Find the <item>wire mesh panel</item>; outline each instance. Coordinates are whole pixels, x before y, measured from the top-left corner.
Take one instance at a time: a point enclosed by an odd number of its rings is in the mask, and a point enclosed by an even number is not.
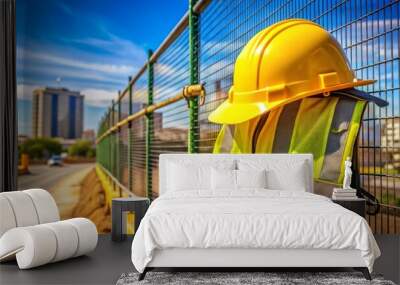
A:
[[[121,120],[129,116],[129,92],[126,92],[120,99],[119,101],[120,105],[120,118]]]
[[[104,140],[100,142],[97,146],[96,157],[97,155],[97,162],[105,168],[107,169],[109,168],[108,165],[109,161],[108,156],[108,139],[104,139]]]
[[[111,171],[111,151],[110,153],[111,147],[111,137],[107,137],[102,141],[102,145],[104,162],[103,166],[109,171]]]
[[[120,128],[119,135],[119,163],[118,165],[119,169],[118,174],[119,172],[119,180],[121,184],[128,188],[129,180],[129,175],[128,158],[129,160],[128,151],[128,125],[124,125],[124,126]]]
[[[207,117],[226,97],[232,82],[232,73],[235,60],[241,49],[256,33],[274,23],[289,18],[303,18],[315,21],[331,32],[345,50],[347,56],[358,77],[378,80],[375,84],[364,88],[372,94],[387,100],[390,105],[386,108],[379,108],[370,103],[366,111],[359,139],[359,155],[362,186],[377,197],[381,205],[380,214],[367,216],[371,226],[375,232],[386,233],[400,233],[400,128],[399,63],[399,1],[363,1],[359,0],[347,1],[255,1],[235,0],[233,1],[213,1],[203,12],[201,16],[200,36],[201,40],[200,73],[201,81],[206,83],[207,95],[206,104],[201,108],[199,117],[201,134],[200,152],[211,152],[217,134],[220,126],[208,122]]]
[[[115,125],[116,124],[119,122],[119,109],[118,100],[116,103],[115,101],[112,107],[113,112],[112,113],[113,124]]]
[[[159,155],[163,153],[170,153],[187,152],[187,137],[189,117],[187,102],[182,100],[160,109],[154,113],[154,135],[151,159],[151,163],[153,171],[152,187],[155,198],[158,194],[158,163]],[[178,94],[189,81],[189,62],[188,29],[185,29],[173,43],[165,51],[157,60],[154,66],[154,103],[159,103]]]
[[[146,117],[141,117],[131,122],[132,136],[132,141],[130,150],[132,159],[132,187],[131,191],[135,194],[139,196],[146,196],[145,173],[145,164],[146,156],[145,158],[146,148],[145,142],[146,128]],[[139,111],[146,106],[147,98],[147,85],[146,72],[138,80],[135,84],[133,88],[132,108],[133,114]]]
[[[113,133],[109,135],[110,145],[110,150],[111,154],[110,159],[110,172],[114,177],[118,178],[118,172],[117,170],[119,161],[118,152],[118,138],[119,134],[115,132],[113,132]]]
[[[399,1],[374,3],[371,2],[355,7],[352,12],[354,21],[340,27],[333,33],[341,33],[342,43],[356,71],[358,77],[371,78],[378,80],[375,84],[364,89],[372,94],[389,101],[389,106],[385,108],[379,108],[370,103],[364,115],[362,127],[359,139],[359,160],[362,186],[375,196],[380,201],[380,212],[376,215],[369,215],[368,220],[375,233],[400,233],[400,113],[399,104],[400,100],[399,87]]]
[[[237,35],[237,31],[241,24],[238,20],[238,15],[240,12],[240,7],[239,2],[232,3],[225,1],[213,1],[201,15],[200,28],[200,82],[205,82],[206,93],[207,93],[205,104],[199,108],[199,116],[200,134],[199,151],[205,153],[212,152],[213,146],[221,125],[213,124],[208,121],[208,115],[222,103],[227,97],[228,91],[232,84],[233,66],[237,56],[245,42],[241,43]]]
[[[119,136],[117,132],[113,132],[110,136],[110,148],[111,154],[110,161],[111,159],[110,166],[110,170],[109,170],[112,175],[118,179],[118,171],[119,157],[118,153],[119,147]],[[110,114],[113,125],[114,125],[119,122],[118,117],[118,105],[115,101],[112,107],[111,112]]]
[[[118,171],[117,170],[118,175],[117,179],[127,188],[129,183],[128,154],[128,124],[118,129],[118,149],[117,153],[118,157],[118,161],[119,161],[117,165]],[[120,97],[118,103],[117,101],[118,107],[118,122],[129,116],[129,92],[126,92]]]
[[[314,1],[294,0],[290,1],[270,0],[234,0],[230,1],[211,1],[200,15],[200,81],[205,83],[207,94],[205,104],[200,107],[199,118],[200,131],[199,152],[211,152],[220,126],[207,121],[209,113],[217,108],[227,97],[228,91],[232,84],[232,77],[235,61],[243,46],[259,31],[279,21],[290,18],[304,18],[316,22],[332,33],[344,49],[352,67],[355,71],[358,78],[378,80],[375,84],[362,88],[372,94],[388,101],[390,106],[381,109],[370,103],[365,112],[359,137],[358,155],[361,178],[361,186],[374,195],[379,200],[380,212],[376,215],[369,215],[368,219],[373,231],[380,233],[400,233],[400,113],[399,60],[399,1],[337,0],[318,0]],[[189,114],[186,102],[182,100],[157,110],[154,114],[154,139],[151,152],[152,178],[152,191],[158,193],[158,158],[160,153],[187,152],[187,137]],[[158,58],[154,66],[154,103],[158,103],[175,95],[189,82],[189,49],[188,28],[186,28]],[[135,194],[144,196],[146,187],[145,167],[146,155],[145,139],[146,135],[146,119],[143,117],[132,122],[132,141],[130,150],[132,159],[131,189]],[[115,135],[110,135],[97,145],[99,152],[108,151],[108,155],[98,152],[98,160],[114,175],[118,175],[126,186],[125,164],[127,139],[126,130],[122,130],[118,136],[120,143],[115,148]],[[146,72],[134,84],[132,109],[134,113],[146,106],[147,87]],[[125,117],[129,110],[126,106],[128,93],[121,98],[120,113],[112,111],[113,123]],[[107,123],[112,120],[106,117],[102,128],[107,130]],[[118,174],[114,169],[119,164]]]
[[[97,143],[96,150],[96,157],[97,163],[98,163],[104,167],[105,167],[108,162],[107,155],[108,157],[107,145],[107,141],[105,140],[100,141],[102,142]],[[101,136],[108,128],[107,121],[107,115],[104,115],[99,124],[98,133],[97,131],[97,136]]]
[[[107,136],[104,140],[106,141],[105,144],[105,148],[106,154],[105,156],[106,162],[105,166],[108,171],[111,172],[112,168],[112,149],[111,140],[111,136]],[[106,120],[107,129],[112,126],[111,122],[111,118],[112,114],[110,111],[107,115]]]

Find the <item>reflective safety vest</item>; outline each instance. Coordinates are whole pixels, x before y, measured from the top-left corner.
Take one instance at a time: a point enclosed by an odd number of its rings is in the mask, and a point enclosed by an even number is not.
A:
[[[359,130],[362,117],[367,101],[346,96],[342,93],[338,92],[327,96],[308,97],[288,104],[245,122],[235,125],[223,125],[217,137],[214,147],[213,153],[312,153],[314,157],[314,171],[313,175],[316,182],[338,185],[342,184],[344,176],[344,162],[347,157],[352,157],[354,147]]]

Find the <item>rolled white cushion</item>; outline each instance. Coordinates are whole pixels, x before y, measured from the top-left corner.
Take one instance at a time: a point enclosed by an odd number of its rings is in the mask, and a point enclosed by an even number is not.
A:
[[[51,262],[56,253],[57,247],[57,240],[52,230],[42,225],[35,225],[37,226],[21,227],[15,228],[8,231],[0,238],[0,261],[11,259],[15,255],[20,269],[27,269],[45,264]]]
[[[57,250],[53,259],[52,258],[52,262],[56,262],[62,260],[75,256],[78,249],[78,234],[76,230],[71,228],[71,224],[64,221],[59,221],[61,222],[57,222],[45,224],[43,226],[48,228],[52,230],[52,231],[56,237],[57,245]]]
[[[22,192],[29,195],[33,202],[36,209],[37,215],[38,215],[39,223],[40,224],[55,222],[60,220],[59,212],[55,201],[49,192],[45,190],[41,189],[29,189]]]
[[[54,262],[85,254],[93,250],[97,244],[97,231],[95,226],[90,220],[82,218],[78,218],[63,221],[26,227],[20,227],[9,230],[0,238],[0,261],[8,260],[15,255],[20,269],[26,269],[36,267],[47,263]]]
[[[16,222],[12,207],[11,206],[9,200],[4,197],[0,195],[0,237],[6,232],[11,229],[17,227]]]
[[[4,197],[9,201],[15,217],[17,227],[22,227],[35,225],[39,223],[38,216],[33,202],[29,195],[21,191],[13,191],[11,192],[4,192],[0,194],[0,195]]]
[[[88,219],[84,218],[75,218],[63,221],[72,225],[76,230],[78,234],[78,247],[75,253],[74,257],[82,255],[87,253],[95,249],[97,245],[98,239],[98,235],[96,227],[93,222]]]

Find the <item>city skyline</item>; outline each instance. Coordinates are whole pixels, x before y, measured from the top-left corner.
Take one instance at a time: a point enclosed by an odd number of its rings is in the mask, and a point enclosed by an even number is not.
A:
[[[187,10],[187,2],[177,0],[166,3],[161,1],[149,1],[145,3],[123,0],[118,2],[119,6],[109,0],[97,0],[95,7],[86,1],[56,1],[46,0],[38,2],[23,0],[17,2],[17,82],[19,135],[32,135],[32,96],[35,89],[48,87],[65,88],[80,92],[85,95],[84,116],[84,129],[96,129],[99,120],[109,105],[111,100],[115,98],[119,90],[125,87],[129,76],[134,74],[145,62],[147,57],[146,50],[150,48],[156,49],[162,41]],[[168,13],[168,17],[163,17],[164,13]]]

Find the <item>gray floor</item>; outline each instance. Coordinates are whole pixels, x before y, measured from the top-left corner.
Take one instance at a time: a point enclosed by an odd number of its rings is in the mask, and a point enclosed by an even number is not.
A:
[[[381,251],[381,257],[377,259],[374,265],[374,271],[384,275],[385,279],[391,280],[397,284],[400,284],[400,235],[374,235]]]
[[[78,257],[73,259],[63,261],[28,270],[19,270],[15,262],[11,262],[0,264],[0,285],[23,284],[115,284],[122,273],[127,272],[132,272],[134,269],[130,257],[131,239],[118,243],[111,242],[111,235],[99,235],[99,242],[96,250],[87,256]]]
[[[11,262],[0,265],[0,285],[19,284],[115,284],[120,275],[125,272],[130,272],[135,271],[130,260],[130,253],[131,239],[118,243],[111,242],[109,235],[100,235],[97,249],[90,255],[56,263],[29,270],[19,270],[15,262]],[[378,236],[376,238],[382,252],[382,256],[375,263],[375,272],[383,274],[385,278],[393,281],[398,284],[400,283],[400,236]]]

